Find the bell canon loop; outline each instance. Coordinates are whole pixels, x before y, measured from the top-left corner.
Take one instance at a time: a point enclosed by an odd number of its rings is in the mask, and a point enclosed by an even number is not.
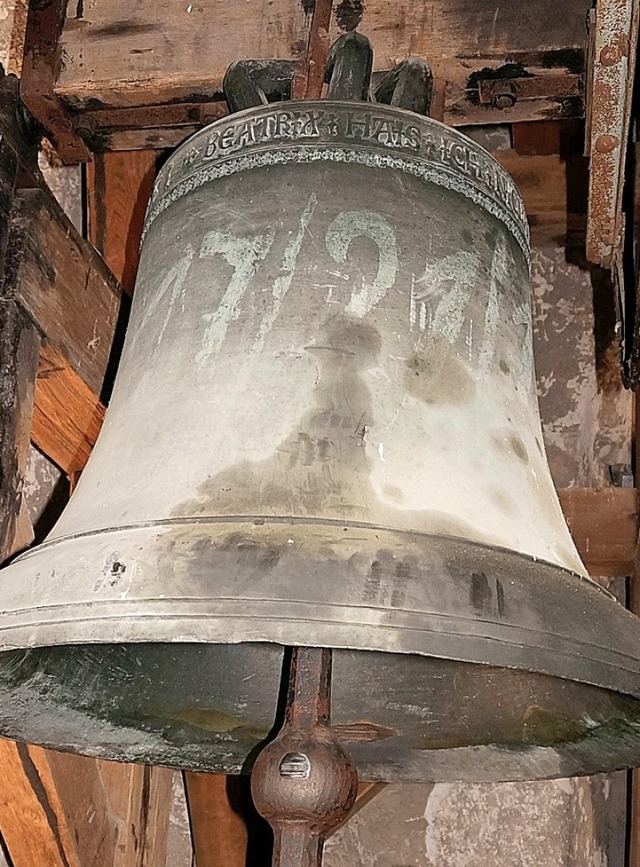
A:
[[[118,759],[232,773],[249,770],[257,749],[276,724],[279,684],[288,646],[333,647],[331,730],[366,780],[518,780],[590,773],[638,764],[640,757],[640,622],[586,575],[562,515],[545,458],[533,370],[527,222],[514,182],[487,152],[458,132],[429,119],[389,106],[323,100],[261,106],[214,123],[183,144],[163,166],[150,202],[130,324],[105,426],[71,502],[46,541],[2,571],[0,629],[0,733],[52,747]]]

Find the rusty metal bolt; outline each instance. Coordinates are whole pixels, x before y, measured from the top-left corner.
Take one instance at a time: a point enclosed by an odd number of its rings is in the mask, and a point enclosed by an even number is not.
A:
[[[600,63],[604,66],[611,66],[617,63],[622,59],[622,54],[618,45],[608,45],[603,47],[600,53],[599,58]]]
[[[619,138],[610,134],[602,134],[596,139],[595,148],[599,153],[604,154],[610,153],[619,146]]]
[[[285,732],[265,747],[257,758],[252,772],[251,789],[256,809],[272,824],[307,823],[322,834],[330,831],[345,819],[354,803],[357,791],[357,777],[354,765],[328,727],[318,726],[308,732]]]
[[[515,88],[511,83],[497,81],[492,88],[491,95],[491,104],[495,107],[502,110],[506,110],[513,107],[517,100],[517,96]]]

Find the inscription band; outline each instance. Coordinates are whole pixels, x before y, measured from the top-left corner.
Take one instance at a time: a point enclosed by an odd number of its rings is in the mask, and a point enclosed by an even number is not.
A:
[[[511,177],[489,153],[459,132],[435,121],[402,110],[376,104],[318,101],[289,102],[286,109],[271,105],[245,111],[216,122],[193,135],[168,160],[157,178],[145,221],[145,234],[155,219],[175,201],[206,183],[232,174],[266,166],[331,161],[398,170],[459,193],[472,200],[503,222],[519,243],[525,256],[529,259],[529,232],[523,202]]]

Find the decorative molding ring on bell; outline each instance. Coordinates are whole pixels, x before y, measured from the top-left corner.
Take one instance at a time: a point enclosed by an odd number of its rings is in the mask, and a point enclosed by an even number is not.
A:
[[[220,120],[199,131],[176,150],[159,173],[146,217],[145,233],[156,218],[173,202],[202,185],[220,177],[264,166],[323,161],[345,162],[398,170],[423,178],[427,181],[461,193],[501,220],[517,240],[525,256],[529,259],[529,231],[523,202],[512,178],[488,152],[459,132],[436,121],[399,109],[381,105],[320,100],[293,102],[250,109]]]

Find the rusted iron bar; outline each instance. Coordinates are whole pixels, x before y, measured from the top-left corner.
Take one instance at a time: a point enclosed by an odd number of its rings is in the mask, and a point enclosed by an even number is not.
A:
[[[638,34],[639,5],[636,0],[598,0],[592,25],[592,44],[590,54],[593,66],[589,71],[587,118],[589,131],[586,146],[590,161],[589,192],[586,252],[588,260],[606,267],[612,266],[621,247],[623,230],[622,198],[631,102]]]
[[[479,100],[481,104],[489,104],[499,107],[511,107],[506,105],[501,106],[495,101],[503,95],[508,93],[512,95],[512,105],[519,100],[550,98],[556,99],[581,96],[583,89],[583,76],[576,74],[563,72],[546,75],[528,75],[519,77],[507,78],[485,79],[479,82],[478,88]]]
[[[274,832],[273,867],[321,867],[323,842],[327,835],[344,820],[355,803],[357,792],[357,775],[355,767],[330,730],[332,650],[326,649],[301,647],[293,649],[289,675],[289,689],[284,724],[278,735],[262,752],[256,761],[252,776],[252,792],[256,808],[270,823]]]

